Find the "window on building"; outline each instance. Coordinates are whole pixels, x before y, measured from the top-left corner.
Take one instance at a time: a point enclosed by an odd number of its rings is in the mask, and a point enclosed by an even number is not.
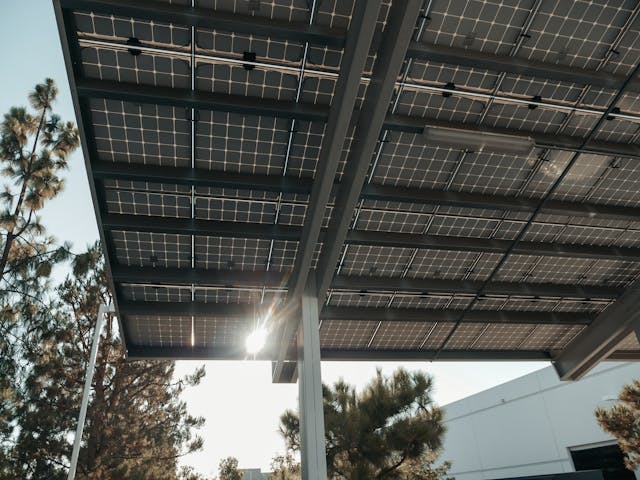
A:
[[[617,444],[587,448],[571,449],[571,454],[574,465],[576,471],[600,469],[602,472],[605,480],[635,480],[636,478],[633,472],[627,469],[624,464],[624,456]]]

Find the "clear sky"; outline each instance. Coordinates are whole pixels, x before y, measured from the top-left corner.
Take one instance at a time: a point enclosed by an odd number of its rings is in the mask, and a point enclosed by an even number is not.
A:
[[[184,461],[203,473],[211,474],[216,470],[219,459],[235,455],[243,468],[261,467],[266,470],[274,454],[283,451],[283,443],[277,433],[278,417],[286,408],[295,408],[297,400],[297,385],[271,385],[270,364],[262,362],[208,362],[207,376],[201,385],[187,392],[184,397],[192,414],[205,416],[207,422],[201,434],[205,440],[204,450],[186,457]],[[0,38],[3,73],[0,77],[0,114],[13,105],[26,105],[26,95],[31,88],[46,77],[55,78],[60,90],[56,111],[65,119],[73,119],[74,114],[51,0],[0,0]],[[65,191],[45,208],[42,214],[45,225],[60,241],[71,241],[76,252],[98,239],[98,234],[82,154],[78,151],[72,158]],[[435,377],[435,400],[442,405],[547,366],[546,363],[423,363],[403,363],[406,368],[426,370]],[[323,382],[332,383],[341,377],[352,384],[363,386],[375,373],[376,363],[343,363],[329,362],[322,365]],[[203,362],[178,362],[177,373],[188,373]],[[383,372],[390,373],[400,364],[382,363]]]

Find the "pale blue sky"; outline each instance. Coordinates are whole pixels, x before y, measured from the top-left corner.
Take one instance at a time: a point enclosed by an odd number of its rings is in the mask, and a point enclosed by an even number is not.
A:
[[[201,386],[186,392],[185,398],[192,413],[205,416],[208,422],[201,433],[205,440],[205,449],[183,460],[203,473],[213,473],[220,459],[230,455],[238,457],[241,468],[260,467],[267,469],[274,454],[283,451],[283,444],[277,433],[278,416],[287,408],[295,408],[298,388],[294,385],[272,385],[270,379],[270,364],[261,362],[208,362],[207,375]],[[25,105],[27,92],[46,77],[55,78],[60,90],[56,111],[65,119],[72,119],[74,114],[51,0],[0,0],[0,38],[3,73],[0,77],[0,114],[13,105]],[[45,208],[42,214],[49,231],[61,241],[72,241],[76,252],[99,238],[81,152],[77,152],[72,158],[65,191]],[[435,377],[437,403],[445,404],[544,367],[546,363],[423,363],[404,363],[407,368],[426,370]],[[375,373],[376,363],[330,363],[323,364],[323,381],[331,383],[342,377],[349,382],[362,387]],[[202,362],[178,362],[178,372],[187,373]],[[383,371],[389,373],[400,364],[382,362]]]

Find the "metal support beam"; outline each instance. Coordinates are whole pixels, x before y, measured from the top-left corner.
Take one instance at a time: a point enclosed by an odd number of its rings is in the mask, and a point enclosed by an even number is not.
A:
[[[336,266],[331,261],[336,261],[343,244],[406,248],[427,249],[441,251],[466,251],[484,253],[505,253],[509,248],[511,241],[481,238],[412,234],[377,231],[347,230],[351,215],[345,215],[347,225],[342,228],[339,237],[335,229],[321,230],[317,240],[322,243],[326,237],[336,242],[329,245],[335,250],[320,257],[318,278],[324,279],[323,287],[319,289],[320,293],[326,292]],[[289,241],[298,241],[302,234],[302,229],[285,225],[214,221],[202,219],[163,217],[136,215],[108,214],[103,216],[103,227],[109,231],[127,231],[239,238],[267,239]],[[522,241],[511,253],[526,255],[635,261],[640,261],[640,248],[552,243]],[[339,208],[346,212],[352,212],[348,206]]]
[[[435,45],[413,42],[409,48],[407,55],[412,58],[419,59],[430,62],[461,66],[476,69],[483,69],[498,72],[506,72],[527,77],[537,77],[552,80],[617,90],[625,83],[627,77],[606,72],[593,71],[562,65],[543,62],[512,56],[505,56],[482,52],[472,49],[453,47],[442,45]],[[640,91],[640,80],[635,79],[626,88],[631,91]]]
[[[162,183],[195,186],[243,189],[309,195],[313,181],[304,178],[246,174],[179,167],[169,167],[156,165],[128,164],[117,162],[108,162],[93,160],[92,165],[93,177],[100,180],[118,180]],[[383,202],[397,202],[510,211],[517,212],[531,212],[535,210],[538,201],[530,199],[510,196],[390,186],[375,184],[366,184],[362,190],[361,198],[368,200],[377,200]],[[636,221],[640,216],[640,208],[599,204],[549,200],[541,213],[549,214]],[[339,182],[333,184],[332,195],[340,188]]]
[[[195,93],[189,89],[170,88],[132,84],[102,80],[77,78],[76,83],[77,95],[82,98],[100,98],[127,101],[137,103],[156,104],[243,114],[323,122],[329,122],[330,108],[313,104],[263,99],[199,91]],[[387,115],[384,121],[383,129],[419,134],[423,133],[425,126],[468,130],[480,134],[492,134],[522,136],[524,133],[533,139],[537,147],[559,150],[632,158],[640,158],[640,146],[636,145],[597,141],[593,140],[584,145],[581,137],[562,136],[495,127],[482,127],[432,119],[394,115]],[[340,91],[337,85],[335,102],[339,100]],[[359,119],[360,112],[354,112],[354,120]]]
[[[372,277],[337,275],[331,285],[331,289],[361,292],[410,292],[422,294],[458,293],[475,295],[483,283],[480,281],[406,278]],[[597,298],[617,298],[621,292],[620,289],[598,286],[576,285],[541,283],[524,283],[490,282],[483,291],[487,295],[506,295],[544,297]]]
[[[631,286],[626,289],[619,299],[597,316],[590,326],[585,329],[559,354],[552,361],[561,380],[578,380],[590,370],[616,350],[618,344],[640,326],[640,280],[636,280]]]
[[[151,86],[92,79],[84,79],[78,78],[76,82],[78,96],[85,98],[97,98],[126,101],[136,103],[164,105],[243,114],[304,120],[311,121],[326,121],[328,112],[326,107],[298,103],[291,101],[281,101],[266,99],[258,99],[245,96],[223,94],[200,91],[194,92],[189,89]]]
[[[185,346],[166,347],[133,345],[128,347],[127,358],[134,360],[142,359],[149,360],[160,360],[164,359],[181,360],[273,360],[267,351],[254,357],[248,359],[245,352],[238,349],[220,348],[208,348]],[[332,349],[320,348],[320,355],[322,360],[331,361],[423,361],[432,359],[436,351],[415,349],[408,350],[396,349],[366,350]],[[550,353],[543,351],[515,350],[443,350],[437,361],[551,361]],[[623,356],[617,356],[615,360],[637,359],[633,352]],[[296,360],[290,357],[290,361]],[[286,362],[287,365],[293,362]]]
[[[200,269],[182,268],[143,267],[120,265],[112,265],[112,273],[114,281],[119,283],[140,284],[185,285],[196,284],[203,287],[214,287],[231,288],[236,287],[281,288],[286,280],[285,274],[280,272]]]
[[[113,15],[157,22],[169,23],[177,25],[261,36],[304,43],[305,42],[341,49],[344,45],[345,39],[345,31],[299,22],[292,22],[227,12],[199,7],[193,7],[185,5],[171,4],[148,0],[137,0],[133,3],[129,0],[60,0],[63,8],[84,11],[91,11],[95,13],[106,15]]]
[[[120,301],[120,314],[127,315],[186,316],[203,317],[237,318],[244,319],[251,318],[254,306],[250,305],[192,302]],[[350,307],[325,306],[320,313],[320,319],[327,320],[401,322],[455,322],[459,315],[459,310],[439,309],[391,308]],[[535,324],[544,324],[587,325],[595,318],[594,314],[578,312],[558,312],[477,310],[469,313],[465,318],[465,323]]]
[[[382,128],[394,92],[395,84],[405,60],[406,52],[417,22],[422,3],[418,0],[406,0],[390,10],[381,50],[376,60],[371,81],[367,90],[341,184],[335,203],[326,238],[332,241],[324,242],[318,263],[316,278],[318,289],[318,298],[323,299],[333,278],[340,255],[353,217],[353,213],[360,196]]]
[[[115,282],[134,284],[188,285],[195,284],[201,287],[231,287],[281,288],[286,283],[287,272],[223,270],[180,268],[146,267],[114,265],[112,269]],[[331,289],[358,292],[403,292],[419,294],[475,294],[482,283],[478,281],[434,279],[373,277],[337,275],[331,285]],[[617,288],[570,284],[490,282],[483,292],[488,295],[509,295],[533,297],[607,299],[617,298],[622,292]]]
[[[205,236],[284,240],[295,241],[300,240],[301,228],[282,225],[216,221],[202,219],[182,218],[136,215],[108,214],[103,216],[103,228],[110,231],[129,231],[155,233],[180,234],[185,234]]]
[[[297,346],[298,346],[299,406],[302,480],[323,480],[327,478],[324,420],[321,372],[321,359],[319,329],[318,300],[313,280],[301,297],[301,308],[302,320],[298,333]]]
[[[328,113],[327,122],[321,145],[316,172],[304,221],[302,233],[289,283],[289,297],[294,299],[302,293],[307,283],[307,279],[333,185],[338,165],[349,128],[366,60],[369,53],[381,4],[381,0],[356,1],[341,63],[340,73],[335,88],[335,93]],[[285,319],[281,329],[281,338],[278,344],[278,361],[273,373],[276,380],[280,377],[287,346],[297,326],[295,319]]]
[[[339,49],[344,48],[346,31],[342,30],[307,24],[302,22],[288,22],[271,19],[267,22],[259,17],[215,11],[209,9],[171,4],[162,4],[147,0],[132,2],[128,0],[61,0],[63,9],[75,9],[109,15],[114,14],[138,19],[261,36],[327,46]],[[431,45],[412,41],[407,52],[408,57],[431,62],[462,66],[499,72],[509,72],[526,76],[593,86],[617,90],[626,81],[623,76],[515,57],[507,57],[473,50],[441,45]],[[636,80],[629,85],[629,91],[640,91],[640,81]],[[372,41],[376,49],[383,40],[379,36]]]
[[[255,306],[244,304],[209,303],[199,302],[164,302],[142,301],[128,301],[122,300],[119,305],[119,310],[121,315],[146,315],[169,316],[189,316],[211,318],[211,317],[249,319],[253,317],[255,313]]]
[[[114,312],[114,306],[101,304],[98,309],[96,324],[94,332],[93,340],[87,368],[85,382],[73,447],[73,448],[67,480],[75,480],[77,465],[88,405],[89,398],[95,367],[100,340],[101,333],[105,318],[108,313]]]
[[[320,319],[327,320],[365,321],[398,322],[431,322],[446,323],[458,321],[460,310],[437,309],[389,308],[354,307],[340,307],[326,306],[321,310]],[[589,324],[594,318],[593,314],[566,312],[509,311],[476,310],[469,313],[465,318],[465,323],[533,324],[551,324],[584,325]]]

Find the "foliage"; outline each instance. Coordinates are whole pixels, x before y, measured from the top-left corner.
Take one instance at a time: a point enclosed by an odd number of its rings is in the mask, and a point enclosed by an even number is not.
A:
[[[446,461],[438,466],[434,466],[438,456],[437,452],[431,451],[427,451],[421,456],[415,459],[410,460],[404,464],[399,469],[400,479],[413,480],[454,480],[454,478],[449,476],[449,471],[451,467],[451,462]]]
[[[62,479],[66,478],[89,353],[99,305],[110,301],[101,251],[97,244],[75,259],[73,273],[58,287],[56,297],[45,306],[27,297],[22,298],[17,309],[19,321],[29,333],[25,348],[21,349],[27,367],[12,389],[17,393],[3,399],[3,403],[9,403],[15,415],[14,424],[3,432],[5,464],[0,464],[0,479]],[[193,431],[203,424],[203,419],[190,416],[179,397],[186,386],[198,384],[204,374],[203,368],[181,381],[173,381],[174,364],[170,362],[127,361],[118,334],[117,321],[112,318],[105,322],[93,382],[93,394],[89,406],[77,474],[78,479],[174,480],[178,478],[178,458],[184,454],[200,448],[203,442]]]
[[[234,457],[228,457],[220,461],[219,468],[218,480],[242,480],[243,474],[238,468],[238,460]]]
[[[301,470],[300,465],[290,452],[285,455],[277,456],[273,458],[271,465],[272,472],[268,480],[301,480]]]
[[[442,410],[433,404],[431,397],[433,379],[422,373],[411,373],[399,368],[391,377],[383,377],[380,370],[363,392],[357,394],[355,388],[340,380],[331,388],[323,386],[327,467],[329,477],[354,480],[413,478],[407,472],[411,463],[416,468],[424,464],[424,456],[439,449],[445,429],[442,422],[443,418]],[[282,414],[280,430],[288,449],[300,450],[299,416],[290,410]]]
[[[13,317],[15,313],[9,300],[11,294],[29,295],[39,291],[42,279],[49,277],[53,265],[68,256],[68,245],[56,246],[53,239],[47,236],[37,214],[49,200],[58,195],[65,184],[59,174],[68,166],[68,157],[79,145],[78,131],[72,122],[64,122],[51,111],[58,92],[53,80],[47,78],[44,83],[36,85],[28,97],[34,113],[23,107],[13,107],[5,115],[0,127],[0,173],[11,180],[0,194],[0,311],[4,317]]]
[[[619,396],[619,402],[610,408],[598,408],[595,413],[598,422],[603,430],[614,436],[625,455],[625,463],[628,469],[633,470],[640,467],[640,379],[638,379],[623,388]]]

